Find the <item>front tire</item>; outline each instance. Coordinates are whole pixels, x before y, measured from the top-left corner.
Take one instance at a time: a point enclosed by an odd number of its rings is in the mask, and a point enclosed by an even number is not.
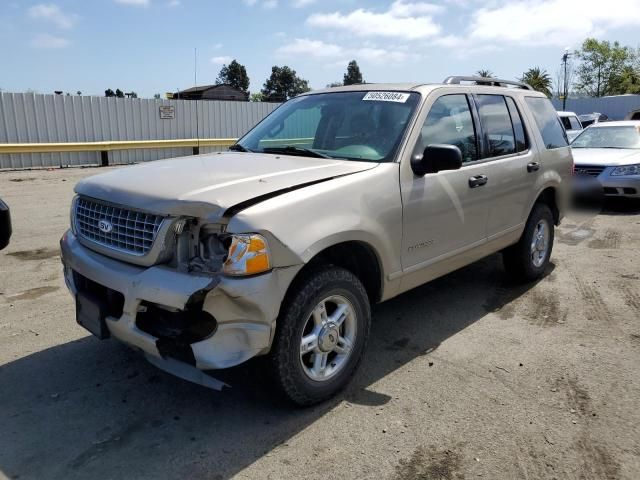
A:
[[[519,282],[530,282],[541,278],[547,268],[552,250],[554,239],[554,224],[552,212],[545,203],[537,203],[533,208],[519,242],[503,251],[503,261],[505,269],[512,278]]]
[[[370,308],[368,296],[362,284],[354,274],[340,267],[328,266],[306,273],[296,282],[282,307],[277,323],[277,328],[270,355],[270,365],[276,388],[295,404],[305,406],[320,402],[334,395],[346,386],[355,371],[364,352],[370,329]]]

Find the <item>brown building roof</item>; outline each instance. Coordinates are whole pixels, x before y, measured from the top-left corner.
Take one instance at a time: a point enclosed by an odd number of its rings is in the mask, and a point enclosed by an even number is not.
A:
[[[199,100],[216,100],[239,101],[249,101],[249,92],[244,92],[227,84],[219,84],[217,85],[208,85],[192,87],[172,94],[174,99]]]

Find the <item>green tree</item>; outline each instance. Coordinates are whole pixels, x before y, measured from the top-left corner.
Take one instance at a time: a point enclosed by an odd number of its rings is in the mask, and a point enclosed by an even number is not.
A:
[[[124,96],[125,96],[123,91],[119,89],[116,89],[115,94],[116,97],[119,98],[124,98]]]
[[[635,67],[631,65],[627,65],[623,70],[620,76],[619,85],[619,94],[640,94],[640,68]]]
[[[636,57],[635,52],[628,47],[622,46],[617,42],[602,41],[592,38],[586,38],[580,50],[576,52],[576,57],[581,61],[577,69],[577,78],[576,87],[579,92],[588,96],[597,97],[614,94],[621,93],[622,89],[621,84],[626,67],[632,67]]]
[[[477,76],[487,78],[492,78],[494,77],[494,73],[491,71],[487,69],[480,69],[474,74]]]
[[[476,76],[486,78],[493,78],[494,76],[493,72],[487,69],[479,69],[475,74]],[[491,83],[489,82],[474,82],[478,85],[491,85]]]
[[[348,63],[347,70],[343,77],[343,85],[347,86],[348,85],[360,84],[365,83],[362,76],[361,72],[356,60],[353,60]]]
[[[253,102],[260,102],[264,101],[264,98],[262,93],[260,92],[255,92],[257,93],[252,93],[250,96],[250,101]]]
[[[519,80],[531,86],[535,90],[544,93],[548,97],[552,97],[551,87],[552,89],[552,80],[546,70],[543,70],[538,67],[534,67],[526,71]]]
[[[105,97],[114,97],[116,96],[115,92],[111,89],[110,88],[105,90]]]
[[[296,71],[287,66],[279,67],[273,65],[271,75],[265,82],[261,91],[264,101],[271,102],[282,102],[302,93],[309,91],[308,81],[298,77]]]
[[[153,98],[157,100],[160,99],[161,99],[161,95],[159,93],[155,93],[153,97]]]
[[[250,80],[247,74],[245,66],[239,63],[235,59],[227,65],[223,65],[216,80],[216,84],[227,84],[233,86],[233,87],[246,93],[248,91]]]

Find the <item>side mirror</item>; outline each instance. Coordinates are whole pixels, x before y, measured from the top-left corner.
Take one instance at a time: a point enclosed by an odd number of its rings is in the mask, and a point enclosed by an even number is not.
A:
[[[442,170],[456,170],[461,168],[462,164],[462,154],[460,150],[457,146],[444,144],[431,144],[426,147],[422,157],[417,156],[411,159],[411,166],[414,173],[420,177],[428,173],[435,173]]]
[[[11,222],[9,207],[0,199],[0,250],[6,247],[9,243],[10,238],[12,233]]]

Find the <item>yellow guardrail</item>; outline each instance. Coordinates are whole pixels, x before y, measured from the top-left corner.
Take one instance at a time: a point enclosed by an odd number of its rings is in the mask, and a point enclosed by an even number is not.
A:
[[[169,140],[153,140],[119,141],[81,142],[49,143],[10,143],[0,144],[0,154],[41,153],[74,152],[97,151],[101,153],[101,166],[109,166],[109,159],[108,152],[112,151],[134,149],[156,149],[169,148],[192,147],[194,155],[199,153],[200,147],[210,147],[214,146],[223,147],[227,147],[236,143],[236,139],[173,139]]]
[[[170,140],[155,140],[121,141],[79,142],[55,143],[16,143],[0,144],[0,154],[21,153],[43,153],[66,152],[98,151],[103,152],[132,149],[157,149],[166,148],[189,147],[197,148],[208,146],[218,146],[223,147],[233,145],[237,139],[172,139]]]
[[[159,140],[111,141],[87,142],[41,143],[0,143],[0,154],[56,153],[67,152],[87,152],[94,151],[101,152],[101,164],[105,166],[109,165],[108,151],[113,151],[133,149],[147,149],[180,148],[189,147],[193,148],[193,154],[198,154],[201,147],[228,147],[236,143],[237,139],[233,138],[211,138],[207,139],[181,139]],[[261,143],[272,144],[302,145],[313,141],[313,137],[309,138],[277,139],[262,140]]]

